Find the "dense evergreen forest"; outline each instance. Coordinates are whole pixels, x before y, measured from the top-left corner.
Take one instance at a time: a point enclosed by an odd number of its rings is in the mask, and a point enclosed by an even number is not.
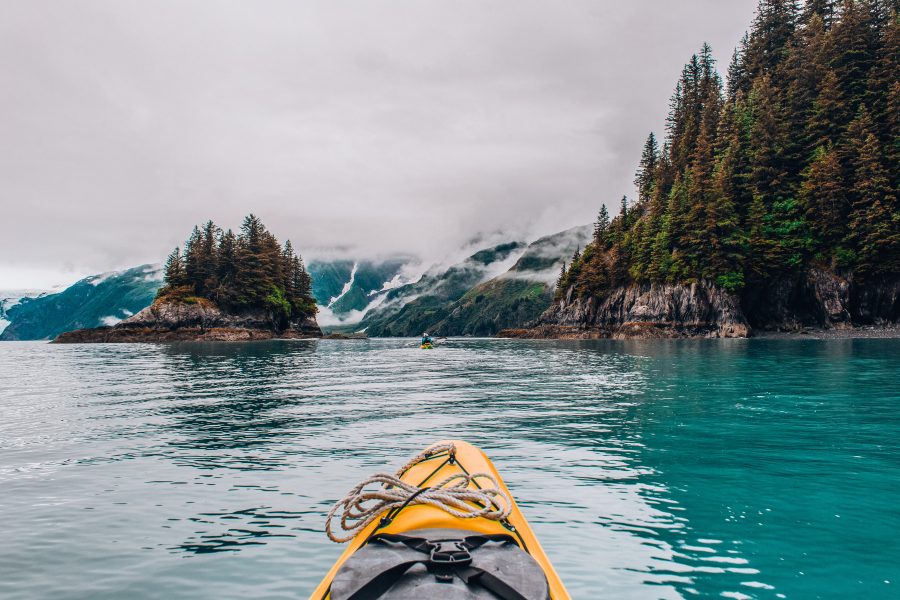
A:
[[[302,260],[294,251],[290,241],[281,246],[277,239],[266,229],[258,218],[251,214],[244,219],[240,232],[236,236],[230,229],[224,232],[211,221],[195,227],[183,250],[177,248],[170,254],[165,265],[165,285],[158,292],[157,299],[186,302],[196,302],[201,298],[213,301],[223,309],[237,311],[252,309],[263,309],[271,312],[276,319],[285,321],[307,316],[316,313],[316,304],[311,292],[311,280]]]
[[[811,0],[799,6],[794,0],[761,0],[753,26],[733,55],[723,86],[708,44],[686,64],[672,96],[665,140],[661,148],[652,133],[645,143],[635,181],[638,196],[632,205],[623,197],[620,214],[610,221],[605,204],[596,222],[593,241],[564,267],[557,288],[557,297],[567,294],[604,296],[614,287],[631,283],[712,281],[730,292],[819,267],[863,282],[900,274],[900,213],[898,209],[898,165],[900,158],[900,25],[897,0]]]

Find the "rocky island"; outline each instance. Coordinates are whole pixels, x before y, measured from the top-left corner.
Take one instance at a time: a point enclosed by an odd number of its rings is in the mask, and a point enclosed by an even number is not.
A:
[[[195,227],[183,250],[176,248],[166,261],[164,285],[159,290],[152,304],[131,317],[113,326],[74,330],[61,334],[53,341],[58,343],[113,342],[227,341],[321,337],[322,333],[315,319],[317,307],[311,292],[311,281],[302,260],[294,251],[289,240],[282,246],[254,215],[248,215],[237,235],[230,230],[224,232],[211,221],[200,227]]]
[[[500,332],[504,337],[744,337],[756,332],[797,332],[809,329],[893,328],[900,319],[900,209],[898,203],[900,152],[900,52],[900,23],[895,12],[868,3],[848,1],[837,15],[823,9],[826,3],[811,3],[799,18],[793,18],[789,3],[763,2],[750,33],[733,56],[724,86],[707,45],[685,65],[671,101],[666,140],[661,149],[652,133],[646,141],[635,180],[637,199],[632,205],[623,197],[619,214],[611,221],[605,205],[599,213],[592,242],[562,267],[553,303],[529,328]]]

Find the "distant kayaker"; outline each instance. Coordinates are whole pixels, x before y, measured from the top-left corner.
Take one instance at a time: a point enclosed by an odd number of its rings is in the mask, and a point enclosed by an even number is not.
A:
[[[433,341],[432,339],[427,332],[422,335],[421,345],[433,345]]]

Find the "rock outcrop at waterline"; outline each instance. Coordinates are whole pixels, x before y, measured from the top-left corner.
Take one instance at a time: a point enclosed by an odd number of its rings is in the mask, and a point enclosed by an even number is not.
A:
[[[557,301],[528,329],[502,331],[499,337],[581,339],[673,338],[682,337],[732,338],[750,336],[755,331],[801,331],[809,328],[832,329],[848,329],[859,326],[890,327],[900,321],[900,278],[896,277],[874,281],[855,281],[853,276],[841,277],[827,270],[814,268],[801,277],[770,280],[765,286],[751,288],[740,294],[729,293],[715,283],[704,281],[687,284],[635,284],[616,288],[603,300],[593,296],[576,296],[573,288],[567,289],[563,298]]]
[[[75,330],[61,334],[53,342],[58,343],[160,342],[183,341],[242,341],[246,340],[319,338],[322,333],[313,315],[292,320],[278,321],[264,310],[254,310],[233,314],[226,313],[213,303],[202,298],[190,303],[158,301],[129,318],[114,326]]]
[[[736,298],[712,284],[701,282],[688,285],[656,284],[638,284],[617,288],[607,297],[601,300],[594,296],[576,297],[573,289],[568,290],[566,296],[544,312],[534,327],[524,330],[500,332],[503,337],[552,337],[578,339],[605,338],[728,337],[747,337],[750,329]]]

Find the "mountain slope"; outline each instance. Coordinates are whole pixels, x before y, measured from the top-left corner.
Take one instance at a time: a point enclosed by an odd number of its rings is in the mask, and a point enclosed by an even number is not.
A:
[[[553,300],[553,287],[563,261],[590,240],[590,226],[581,226],[538,239],[529,245],[525,252],[509,270],[499,276],[477,285],[445,309],[445,316],[430,328],[439,336],[491,336],[504,329],[523,327],[540,316]]]
[[[388,292],[381,305],[373,309],[364,317],[359,326],[372,336],[413,336],[418,335],[445,317],[449,306],[478,284],[508,269],[508,263],[518,259],[525,249],[525,244],[521,242],[508,242],[475,253],[464,260],[444,270],[432,269],[414,283],[402,286]]]
[[[310,261],[307,267],[309,273],[312,278],[312,289],[313,295],[320,306],[328,306],[333,298],[340,296],[345,286],[350,280],[355,264],[354,260],[335,260],[333,261]]]
[[[144,265],[127,270],[88,277],[79,281],[60,293],[43,295],[35,298],[26,298],[6,311],[7,319],[11,322],[0,335],[0,340],[26,340],[51,339],[63,332],[75,329],[113,324],[138,312],[150,304],[162,282],[162,274],[159,265]]]
[[[553,287],[562,263],[590,239],[590,226],[581,226],[541,238],[527,245],[519,242],[512,242],[481,251],[444,271],[430,271],[417,282],[397,289],[388,294],[382,305],[372,310],[359,325],[371,336],[414,336],[426,331],[438,336],[491,336],[503,329],[521,327],[537,318],[549,305],[553,296]]]
[[[411,257],[394,257],[382,260],[358,260],[312,261],[309,266],[309,271],[313,279],[313,292],[319,305],[319,318],[321,326],[340,329],[351,327],[358,323],[369,307],[377,305],[391,289],[402,285],[404,271],[417,260]]]
[[[5,291],[0,291],[0,335],[10,323],[8,312],[23,301],[40,296],[48,292],[40,290],[7,290]]]

